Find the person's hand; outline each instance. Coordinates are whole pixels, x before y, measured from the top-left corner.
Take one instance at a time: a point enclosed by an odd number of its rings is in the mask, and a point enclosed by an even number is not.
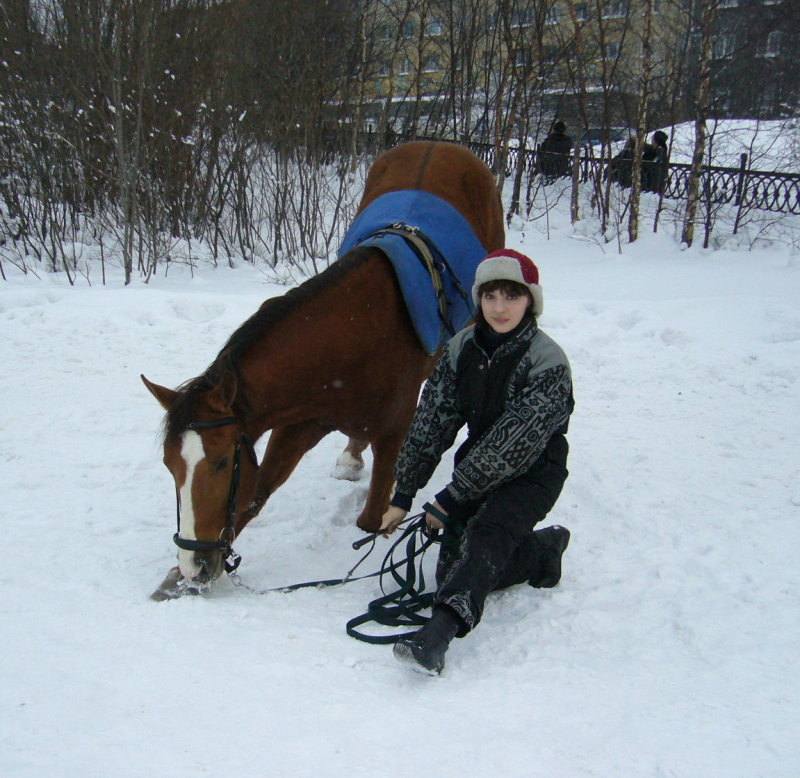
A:
[[[442,521],[430,513],[426,511],[425,519],[429,529],[436,530],[444,530],[445,526]],[[433,507],[443,514],[448,515],[441,506],[437,501],[432,502],[432,507]]]
[[[407,511],[395,506],[390,506],[383,516],[379,533],[386,537],[392,534],[395,530],[403,521],[407,515]]]

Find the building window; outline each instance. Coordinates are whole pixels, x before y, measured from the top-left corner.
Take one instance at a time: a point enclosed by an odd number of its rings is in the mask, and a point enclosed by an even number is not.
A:
[[[415,23],[412,21],[407,21],[403,27],[403,38],[408,39],[413,38],[415,31]]]
[[[628,11],[628,0],[610,0],[603,11],[603,18],[621,18],[626,16]]]
[[[719,35],[714,39],[713,46],[713,57],[716,59],[721,59],[731,57],[735,50],[736,39],[734,34],[729,33]]]
[[[764,56],[769,57],[777,57],[781,54],[783,39],[783,31],[773,31],[768,35],[766,45],[764,52]]]
[[[564,9],[558,5],[554,5],[549,8],[546,13],[546,24],[551,25],[560,24],[564,17]]]
[[[517,8],[513,10],[511,23],[513,27],[529,27],[532,23],[532,10],[528,7],[521,9]]]
[[[413,64],[408,57],[404,57],[401,61],[399,66],[398,73],[401,75],[406,75],[410,74],[413,70]]]
[[[436,72],[441,70],[440,60],[438,55],[429,55],[424,59],[422,68],[423,72]]]
[[[772,109],[778,100],[778,91],[777,87],[773,82],[765,86],[760,95],[760,104],[762,111]]]
[[[526,67],[529,62],[529,50],[524,47],[519,47],[514,52],[514,65],[517,67]]]
[[[577,21],[586,21],[588,18],[588,8],[586,3],[580,3],[575,5],[576,17]]]
[[[391,64],[389,60],[385,58],[380,58],[382,59],[378,62],[377,71],[377,75],[379,78],[388,77],[391,72]]]
[[[606,42],[604,48],[604,59],[609,60],[615,60],[619,57],[620,51],[620,44],[617,40],[613,42]]]
[[[439,36],[443,34],[443,26],[440,20],[435,19],[427,22],[426,32],[428,36]]]
[[[734,8],[739,6],[739,0],[719,0],[719,8]]]

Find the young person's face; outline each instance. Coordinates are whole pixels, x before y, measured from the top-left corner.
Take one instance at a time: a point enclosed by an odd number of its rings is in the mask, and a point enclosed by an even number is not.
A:
[[[482,313],[485,320],[494,331],[500,334],[512,331],[522,320],[531,304],[531,299],[528,293],[507,292],[500,289],[482,292],[480,300]]]

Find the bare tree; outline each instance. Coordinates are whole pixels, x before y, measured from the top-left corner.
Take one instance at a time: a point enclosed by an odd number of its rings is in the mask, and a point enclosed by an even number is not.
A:
[[[706,123],[711,87],[711,68],[714,25],[719,5],[719,0],[697,0],[700,38],[699,59],[700,77],[697,86],[695,101],[695,140],[687,193],[687,201],[681,241],[689,246],[693,244],[695,223],[698,205],[701,175],[704,158],[707,130]]]
[[[574,56],[569,64],[568,73],[575,96],[577,111],[584,126],[604,128],[598,145],[587,145],[585,151],[589,156],[607,160],[611,157],[611,140],[610,130],[628,110],[625,100],[629,92],[624,75],[628,54],[633,18],[629,0],[596,0],[592,3],[582,4],[580,11],[574,0],[566,0],[574,38]],[[606,234],[609,218],[610,180],[602,176],[600,166],[592,166],[592,202],[597,208],[601,221],[601,233]]]
[[[437,0],[432,7],[442,21],[443,29],[441,49],[445,58],[446,68],[442,91],[448,103],[450,132],[453,139],[465,142],[471,140],[477,124],[475,120],[476,103],[479,99],[481,78],[485,71],[485,65],[491,51],[490,38],[493,29],[488,0]]]
[[[638,237],[640,196],[641,192],[641,163],[643,146],[647,128],[652,73],[654,65],[653,58],[652,24],[654,5],[654,0],[644,0],[643,19],[641,31],[641,79],[638,99],[637,122],[637,136],[632,168],[630,206],[628,225],[628,236],[631,243],[635,242]]]

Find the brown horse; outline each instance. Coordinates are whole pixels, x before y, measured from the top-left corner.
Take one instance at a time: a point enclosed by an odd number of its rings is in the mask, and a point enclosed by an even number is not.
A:
[[[174,477],[179,507],[178,543],[180,572],[187,581],[202,583],[215,579],[222,572],[223,558],[234,538],[261,509],[271,494],[287,479],[303,455],[331,431],[339,430],[350,438],[339,465],[362,467],[361,451],[372,445],[373,467],[367,500],[356,524],[365,531],[377,531],[387,505],[393,480],[392,469],[418,398],[419,387],[432,369],[436,357],[425,352],[416,336],[395,275],[386,255],[378,249],[361,247],[347,252],[324,272],[282,296],[268,300],[232,336],[205,373],[174,391],[141,378],[166,411],[163,461]],[[492,174],[482,161],[464,148],[449,143],[417,142],[396,147],[379,157],[370,170],[359,212],[384,193],[419,189],[443,199],[463,215],[488,253],[505,245],[502,209]],[[267,431],[272,430],[262,463],[258,464],[251,444]]]

